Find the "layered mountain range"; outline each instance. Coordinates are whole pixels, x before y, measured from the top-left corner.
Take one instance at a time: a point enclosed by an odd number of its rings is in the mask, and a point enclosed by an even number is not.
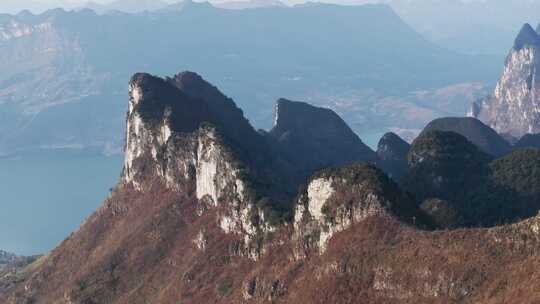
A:
[[[471,114],[484,122],[500,133],[519,138],[528,133],[540,133],[540,91],[539,87],[540,47],[540,35],[529,24],[525,24],[516,38],[514,45],[507,58],[502,76],[497,84],[493,95],[480,100],[474,104]]]
[[[121,152],[126,80],[134,73],[142,70],[162,75],[170,75],[180,70],[190,69],[199,71],[228,91],[242,107],[256,127],[271,127],[273,101],[284,96],[330,107],[343,115],[356,133],[360,134],[373,130],[396,128],[418,128],[427,121],[442,115],[461,115],[483,86],[478,84],[491,81],[496,72],[497,62],[485,57],[456,54],[434,45],[415,32],[386,5],[368,5],[353,7],[321,4],[244,10],[219,9],[208,4],[187,1],[150,12],[131,14],[116,12],[97,14],[92,10],[66,11],[57,8],[35,16],[26,10],[16,15],[0,15],[0,153],[6,154],[35,149],[77,148],[117,154]],[[404,109],[398,118],[387,109]],[[203,24],[199,20],[213,20]]]
[[[535,216],[540,207],[540,151],[532,149],[517,150],[495,160],[464,136],[452,131],[426,130],[410,147],[394,134],[384,135],[377,152],[370,151],[335,113],[303,103],[281,99],[277,102],[275,124],[270,132],[257,131],[249,124],[233,101],[194,72],[184,72],[165,79],[140,72],[131,78],[126,126],[125,163],[120,181],[104,204],[55,250],[26,267],[13,279],[0,281],[0,303],[354,303],[360,300],[372,303],[494,303],[512,301],[530,303],[539,302],[537,272],[540,243],[540,218]],[[390,177],[377,167],[385,160],[396,161],[407,161],[402,178]]]

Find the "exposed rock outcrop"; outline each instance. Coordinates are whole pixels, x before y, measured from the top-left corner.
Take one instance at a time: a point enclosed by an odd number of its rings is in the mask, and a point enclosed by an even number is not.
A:
[[[325,251],[329,240],[334,234],[348,229],[353,225],[373,216],[383,217],[388,216],[396,216],[406,222],[412,223],[421,222],[417,208],[412,200],[401,192],[396,184],[377,168],[367,164],[359,164],[339,169],[328,169],[321,172],[312,177],[305,190],[300,193],[294,217],[294,227],[299,246],[297,254],[298,258],[309,254],[311,250],[321,253]]]
[[[265,193],[259,193],[251,186],[259,182],[264,183],[264,176],[255,172],[265,166],[251,167],[261,160],[253,160],[257,153],[256,149],[264,149],[264,140],[254,131],[235,104],[195,73],[183,73],[172,79],[163,79],[146,74],[136,74],[130,82],[130,93],[127,123],[126,146],[123,182],[145,192],[150,187],[154,177],[158,177],[170,189],[178,190],[187,185],[193,185],[196,197],[201,203],[201,210],[220,207],[217,221],[224,232],[237,234],[243,237],[250,256],[256,258],[260,249],[251,241],[272,229],[265,220],[265,208],[271,207],[259,204],[257,200]],[[263,157],[268,154],[260,153],[256,157]],[[271,160],[267,159],[266,165],[271,164]]]
[[[507,57],[503,73],[496,87],[493,95],[480,100],[474,104],[471,114],[484,122],[500,133],[507,133],[518,138],[528,133],[540,133],[540,79],[539,75],[540,69],[540,37],[529,24],[525,24],[521,30],[510,53]]]

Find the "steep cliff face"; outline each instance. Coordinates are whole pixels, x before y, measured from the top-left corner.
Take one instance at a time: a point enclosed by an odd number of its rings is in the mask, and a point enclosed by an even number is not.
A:
[[[139,191],[146,191],[156,178],[170,189],[177,190],[186,185],[194,186],[195,197],[200,201],[199,209],[201,213],[211,208],[219,208],[218,223],[224,232],[237,234],[244,237],[249,256],[256,258],[260,250],[252,241],[272,229],[265,219],[265,209],[270,205],[262,205],[256,200],[263,195],[252,187],[262,175],[256,173],[260,168],[251,168],[250,155],[254,155],[253,144],[254,137],[261,143],[265,143],[247,122],[231,100],[226,98],[215,88],[204,82],[201,77],[193,73],[185,73],[178,76],[175,82],[145,74],[138,74],[133,77],[129,86],[129,105],[127,123],[124,174],[122,182],[126,185],[131,185]],[[197,79],[196,83],[182,82],[179,78],[188,76]],[[200,88],[200,84],[211,89],[213,95],[204,95],[210,91]],[[234,120],[232,128],[228,128],[228,120]],[[199,95],[189,94],[190,90],[201,93]],[[249,133],[253,138],[241,136]],[[243,155],[248,157],[244,162]]]
[[[525,24],[521,30],[510,53],[507,57],[503,73],[492,96],[483,99],[474,104],[471,114],[484,122],[500,133],[507,133],[516,137],[520,137],[528,133],[540,133],[540,78],[538,77],[540,69],[540,37],[529,24]]]
[[[395,183],[388,178],[384,173],[375,167],[365,164],[359,164],[339,169],[328,169],[318,173],[311,179],[305,190],[300,193],[295,211],[294,226],[296,234],[295,238],[300,242],[297,255],[301,257],[309,255],[311,250],[321,253],[325,251],[329,239],[337,233],[348,229],[353,225],[361,222],[370,217],[389,217],[394,216],[401,219],[405,222],[414,223],[419,214],[413,201],[401,192]]]

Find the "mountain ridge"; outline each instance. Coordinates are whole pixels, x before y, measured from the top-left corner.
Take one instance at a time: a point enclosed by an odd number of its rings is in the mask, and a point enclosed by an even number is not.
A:
[[[412,194],[402,190],[398,184],[372,164],[360,163],[310,173],[292,199],[290,216],[276,219],[272,213],[281,203],[264,193],[272,184],[260,183],[259,169],[235,151],[244,143],[228,139],[234,134],[212,109],[220,104],[207,96],[218,96],[228,109],[240,114],[233,103],[222,94],[209,94],[204,89],[218,90],[191,72],[186,82],[137,73],[130,82],[126,134],[125,169],[120,181],[100,208],[52,252],[24,268],[14,280],[0,279],[0,301],[7,303],[174,303],[241,302],[264,303],[336,303],[361,298],[371,303],[465,301],[480,303],[509,298],[537,301],[538,280],[525,280],[538,264],[537,253],[540,246],[540,219],[537,215],[513,224],[481,229],[430,230],[437,227]],[[463,167],[472,168],[488,163],[492,159],[460,134],[432,130],[416,140],[409,152],[409,163],[414,166],[428,165],[426,178],[434,171],[448,177],[448,172],[430,170],[430,160],[465,160]],[[536,196],[540,188],[535,184],[522,188],[522,181],[539,180],[535,175],[540,156],[536,150],[526,150],[497,162],[492,168],[500,185],[509,185],[529,198]],[[507,171],[523,159],[530,165],[529,171]],[[467,155],[456,153],[463,144]]]

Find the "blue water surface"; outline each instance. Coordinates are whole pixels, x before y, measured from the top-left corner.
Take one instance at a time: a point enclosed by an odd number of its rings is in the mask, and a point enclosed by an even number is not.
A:
[[[106,197],[109,191],[117,182],[121,173],[122,161],[121,156],[107,156],[76,151],[66,151],[62,150],[23,154],[18,156],[0,158],[0,249],[24,255],[45,253],[51,250],[70,234],[78,228],[85,218],[98,208]]]

